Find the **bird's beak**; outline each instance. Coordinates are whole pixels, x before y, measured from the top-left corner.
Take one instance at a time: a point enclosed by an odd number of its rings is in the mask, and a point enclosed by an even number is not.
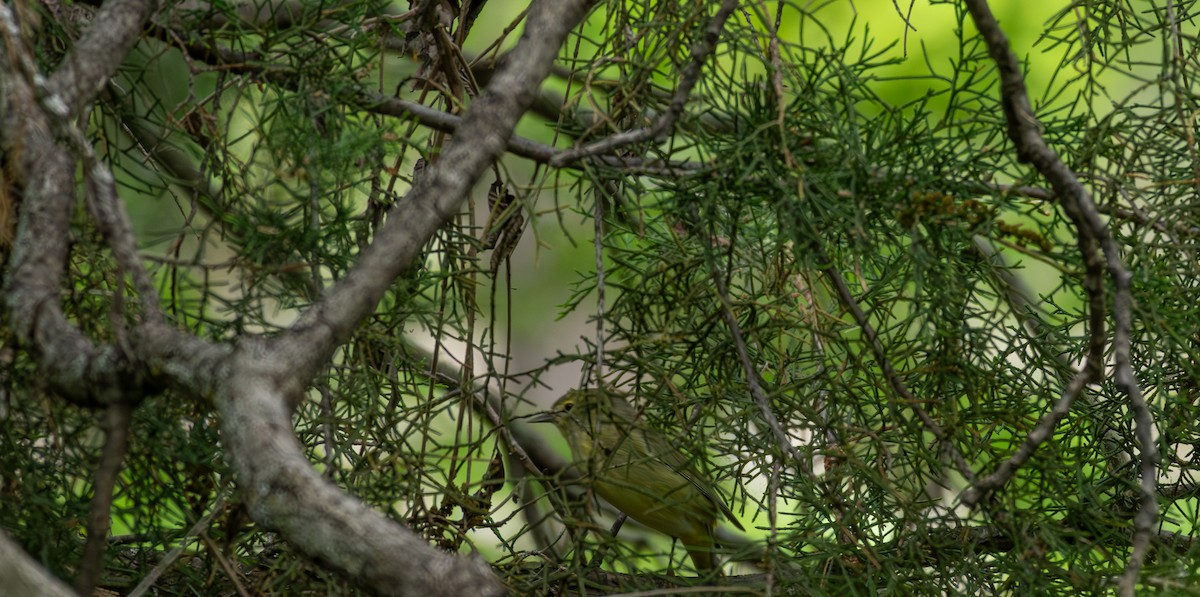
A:
[[[526,419],[526,422],[531,423],[536,423],[555,422],[557,419],[560,413],[556,411],[545,411],[532,415]]]

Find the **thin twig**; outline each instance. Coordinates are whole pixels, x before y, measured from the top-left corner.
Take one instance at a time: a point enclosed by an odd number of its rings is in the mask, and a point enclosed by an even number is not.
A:
[[[779,509],[778,502],[782,469],[779,462],[775,461],[771,467],[771,474],[769,478],[768,513],[770,526],[766,549],[766,573],[764,585],[766,597],[771,597],[775,588],[776,581],[775,576],[777,565],[776,558],[771,556],[778,553],[779,537]]]
[[[1107,205],[1096,205],[1096,212],[1141,226],[1148,226],[1164,233],[1174,232],[1190,236],[1200,236],[1200,227],[1185,219],[1176,220],[1173,224],[1168,224],[1160,218],[1155,218],[1138,210]],[[996,192],[1009,195],[1021,196],[1048,201],[1056,201],[1056,196],[1053,190],[1029,185],[1017,185],[977,182],[964,182],[970,189],[988,193]],[[1116,185],[1114,181],[1094,175],[1078,174],[1100,180],[1106,184],[1113,186],[1124,196],[1129,193]]]
[[[201,530],[198,535],[202,542],[203,542],[218,565],[228,578],[240,597],[251,597],[249,591],[245,588],[232,564],[212,538],[208,534],[206,530]]]
[[[660,138],[671,130],[681,115],[702,72],[704,63],[715,50],[725,23],[738,4],[738,0],[724,0],[716,13],[709,22],[703,34],[691,48],[690,61],[680,74],[679,84],[666,112],[650,127],[622,132],[593,143],[561,152],[550,161],[550,166],[557,167],[586,158],[607,153],[624,146]]]
[[[113,404],[107,408],[105,416],[105,442],[103,446],[93,485],[93,494],[87,528],[87,537],[74,587],[80,595],[91,595],[103,571],[103,557],[108,546],[107,539],[111,524],[110,512],[113,503],[115,487],[128,446],[132,407],[125,404]]]
[[[621,170],[634,175],[678,176],[708,169],[708,165],[699,162],[647,159],[632,156],[610,155],[569,158],[562,155],[570,151],[557,148],[513,134],[507,141],[507,151],[518,156],[564,168],[580,168],[583,162]],[[253,53],[245,53],[192,41],[179,41],[187,37],[178,32],[153,29],[160,38],[178,48],[191,58],[212,65],[220,66],[225,70],[275,84],[294,90],[298,78],[292,68],[263,63],[263,58]],[[363,86],[348,86],[342,90],[330,92],[334,97],[367,112],[389,116],[414,119],[421,124],[438,131],[454,133],[461,127],[462,117],[426,106],[418,102],[392,97]]]
[[[772,410],[769,401],[758,373],[751,360],[746,342],[739,325],[732,311],[728,288],[716,264],[712,263],[710,267],[710,273],[716,287],[720,301],[721,314],[727,325],[749,388],[762,417],[770,429],[781,451],[794,460],[798,469],[807,473],[811,473],[808,462],[792,443],[790,437]]]
[[[957,470],[969,481],[974,481],[975,475],[962,454],[937,422],[920,406],[920,402],[906,387],[891,362],[876,332],[843,278],[821,246],[814,246],[814,250],[821,261],[830,264],[821,270],[832,283],[843,305],[847,308],[867,339],[868,345],[891,390],[909,405],[925,427],[930,431],[949,455]]]
[[[110,170],[96,158],[90,145],[84,143],[81,147],[84,151],[84,160],[90,212],[113,254],[121,271],[131,277],[138,295],[137,302],[143,316],[160,323],[165,320],[159,301],[159,293],[138,255],[131,221],[123,203],[117,195],[113,176]]]
[[[783,74],[784,68],[780,48],[778,32],[778,26],[782,19],[782,12],[786,3],[780,2],[777,6],[777,10],[774,21],[763,11],[761,18],[767,29],[768,42],[765,55],[771,66],[770,74],[771,78],[773,99],[776,111],[775,120],[776,131],[779,135],[779,148],[789,171],[795,171],[797,163],[790,150],[788,141],[792,136],[786,127],[788,99],[784,89]],[[752,16],[747,8],[742,7],[742,12],[748,26],[754,29]],[[803,198],[803,187],[801,183],[799,196]]]
[[[413,101],[390,97],[369,89],[361,88],[346,98],[366,111],[389,116],[414,118],[424,125],[436,130],[453,133],[461,126],[461,117],[438,110]],[[589,156],[586,161],[612,168],[625,170],[631,173],[639,173],[665,175],[677,175],[706,169],[707,165],[698,162],[645,159],[632,156],[608,155],[604,156]],[[568,150],[560,149],[513,134],[507,142],[507,151],[518,156],[563,168],[578,167],[584,158],[567,160],[562,157]]]
[[[714,283],[720,304],[721,315],[729,329],[730,335],[747,383],[760,415],[766,423],[775,439],[781,453],[788,455],[795,463],[797,469],[811,475],[811,468],[808,461],[793,444],[790,437],[771,408],[770,402],[763,387],[763,382],[750,357],[748,347],[741,329],[732,310],[728,286],[713,254],[712,242],[705,236],[704,246],[711,277]],[[699,221],[694,205],[692,219]]]
[[[595,212],[593,216],[594,230],[593,244],[596,273],[597,307],[596,320],[595,379],[603,384],[604,376],[604,325],[606,309],[605,298],[605,273],[603,243],[604,227],[604,201],[598,190],[594,195],[594,208]]]
[[[223,489],[217,496],[208,512],[198,520],[180,539],[179,543],[160,560],[155,566],[128,595],[128,597],[141,597],[152,587],[166,570],[176,561],[191,542],[189,538],[196,537],[207,528],[213,517],[223,509],[228,489]]]

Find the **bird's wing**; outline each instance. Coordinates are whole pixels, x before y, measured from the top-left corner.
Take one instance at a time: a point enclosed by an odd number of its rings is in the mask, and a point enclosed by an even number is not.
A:
[[[663,442],[655,442],[648,432],[642,431],[641,443],[647,448],[647,453],[651,453],[650,449],[669,466],[682,476],[697,490],[718,508],[722,514],[740,530],[745,531],[744,528],[713,487],[688,459],[678,450],[668,444],[656,445]]]

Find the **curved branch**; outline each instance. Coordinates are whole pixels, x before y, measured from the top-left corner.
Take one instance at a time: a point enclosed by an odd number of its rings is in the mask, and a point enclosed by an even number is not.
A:
[[[1114,287],[1113,308],[1114,331],[1112,344],[1116,387],[1127,396],[1136,426],[1136,434],[1140,447],[1140,491],[1141,507],[1134,521],[1133,551],[1120,584],[1121,594],[1133,595],[1139,572],[1154,533],[1158,510],[1156,491],[1159,454],[1154,441],[1153,420],[1132,369],[1130,351],[1132,315],[1131,274],[1122,262],[1120,250],[1078,178],[1046,143],[1027,95],[1020,64],[985,0],[966,0],[967,7],[1000,73],[1002,103],[1010,137],[1021,161],[1031,163],[1050,184],[1065,212],[1079,231],[1079,243],[1087,268],[1084,283],[1090,297],[1091,344],[1085,371],[1093,371],[1095,380],[1101,377],[1104,346],[1104,307],[1102,272],[1106,269]],[[1096,245],[1103,254],[1103,261],[1096,254]]]
[[[222,372],[223,386],[219,389],[216,401],[220,417],[223,442],[230,457],[241,493],[252,518],[268,529],[276,530],[305,556],[378,594],[429,597],[443,595],[500,595],[505,592],[480,557],[462,558],[437,550],[424,539],[339,489],[313,469],[292,429],[290,406],[303,389],[296,381],[297,372],[285,362],[277,360],[277,352],[262,341],[251,339],[240,342]]]
[[[75,198],[75,161],[52,133],[70,127],[63,115],[64,107],[55,95],[41,97],[36,85],[40,79],[18,23],[8,6],[0,6],[0,20],[5,40],[0,68],[8,110],[4,147],[9,158],[17,163],[18,177],[24,181],[24,199],[8,273],[4,281],[4,301],[16,335],[38,353],[38,360],[49,386],[69,401],[87,406],[136,402],[145,394],[146,376],[131,364],[127,354],[114,345],[97,346],[66,319],[59,300],[69,251],[69,226]]]

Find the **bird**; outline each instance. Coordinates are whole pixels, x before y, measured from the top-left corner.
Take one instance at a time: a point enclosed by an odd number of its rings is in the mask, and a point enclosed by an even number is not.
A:
[[[714,569],[714,534],[718,518],[722,515],[740,530],[745,530],[718,494],[710,480],[698,471],[688,458],[677,449],[663,432],[649,425],[636,409],[618,393],[599,388],[572,389],[558,399],[550,410],[533,416],[529,422],[553,422],[567,441],[577,463],[584,465],[594,492],[625,514],[653,530],[681,540],[698,572]]]

